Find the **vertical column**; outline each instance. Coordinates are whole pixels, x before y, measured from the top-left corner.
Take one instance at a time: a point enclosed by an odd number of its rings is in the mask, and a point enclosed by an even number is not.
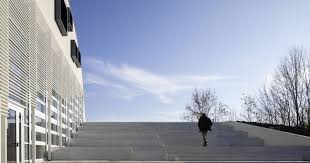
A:
[[[28,105],[28,112],[29,110],[28,115],[29,113],[28,117],[27,116],[25,113],[24,118],[28,118],[30,119],[28,119],[29,125],[29,130],[28,134],[29,140],[29,147],[28,152],[29,150],[28,156],[30,152],[31,154],[33,151],[32,147],[33,145],[32,140],[33,142],[33,126],[32,124],[34,120],[32,118],[32,113],[33,113],[31,105],[30,105]],[[29,104],[30,104],[31,99],[31,95],[29,95],[29,101],[28,99]],[[29,158],[29,160],[32,160],[30,161],[34,160],[32,158],[32,154]]]
[[[29,106],[29,110],[31,110],[31,124],[30,122],[31,126],[31,144],[32,148],[31,146],[32,155],[31,159],[33,163],[35,162],[36,158],[36,138],[35,123],[35,109],[34,111],[35,107],[34,109],[30,104]],[[30,100],[31,98],[31,93],[30,95]]]
[[[68,134],[69,130],[68,120],[69,118],[68,113],[69,115],[68,110],[69,110],[68,107],[68,103],[66,98],[65,101],[65,114],[66,118],[65,121],[66,129],[65,127],[66,131],[66,135],[65,133],[66,137],[66,143],[65,141],[66,146],[68,146],[68,142],[69,138]]]
[[[36,42],[37,36],[36,28],[37,24],[36,19],[37,19],[36,12],[36,3],[34,0],[30,0],[26,3],[28,3],[28,10],[27,12],[28,16],[27,20],[28,26],[28,43],[29,49],[28,53],[29,61],[28,65],[29,71],[29,80],[28,78],[29,86],[29,105],[28,109],[29,113],[29,145],[29,153],[31,153],[31,157],[28,159],[30,160],[34,163],[36,159],[36,138],[35,117],[36,107],[37,100],[36,102],[37,96],[37,56],[38,52],[37,47],[37,40]]]
[[[49,117],[48,119],[49,115],[48,100],[48,94],[46,90],[44,105],[45,103],[45,120],[46,124],[45,131],[46,137],[45,150],[46,156],[44,157],[48,157],[48,152],[49,148],[48,145],[51,140],[50,139],[49,135],[50,131],[49,128],[50,130],[49,126],[50,122],[49,124]]]
[[[8,34],[8,9],[9,5],[8,4],[9,0],[0,0],[0,32],[0,162],[2,163],[6,163],[7,161],[7,127],[8,105],[8,93],[9,65],[8,66],[9,61]]]
[[[73,133],[77,132],[76,131],[76,95],[75,98],[73,100]]]
[[[35,163],[36,157],[36,139],[35,122],[34,118],[35,116],[35,111],[33,107],[31,105],[31,93],[29,96],[29,116],[30,114],[29,123],[29,129],[31,137],[30,135],[29,140],[29,144],[31,144],[31,157],[32,158],[28,159],[32,161],[32,163]]]
[[[59,134],[58,139],[58,145],[59,147],[62,146],[62,98],[59,94],[58,99],[58,109],[59,107],[58,111],[59,113],[58,118],[59,116],[58,121],[59,126],[58,129],[58,136]]]
[[[50,99],[48,95],[48,93],[46,93],[47,102],[46,103],[47,111],[48,115],[47,113],[47,118],[48,124],[47,122],[48,135],[48,139],[47,158],[49,160],[51,160],[51,143],[52,139],[51,134],[51,103]]]
[[[69,111],[69,101],[70,100],[66,99],[66,111],[67,115],[66,113],[67,120],[66,118],[67,130],[66,128],[67,132],[66,131],[67,139],[67,145],[69,143],[71,138],[70,131],[69,126],[70,128],[69,114],[70,114]]]

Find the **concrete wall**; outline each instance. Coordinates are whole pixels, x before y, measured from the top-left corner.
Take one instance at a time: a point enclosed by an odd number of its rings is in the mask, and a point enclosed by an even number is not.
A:
[[[226,122],[223,124],[230,126],[231,126],[236,130],[243,131],[248,133],[249,137],[255,137],[260,138],[264,140],[266,146],[310,146],[310,137],[303,136],[289,133],[276,130],[272,129],[265,128],[247,124],[236,122]]]
[[[80,84],[83,89],[83,86],[82,69],[80,69],[76,68],[75,64],[72,62],[70,52],[71,48],[70,44],[70,40],[75,40],[78,46],[78,40],[76,34],[75,24],[73,24],[73,30],[72,32],[68,32],[68,36],[62,36],[55,22],[54,15],[54,0],[34,0],[41,11],[47,24],[48,25],[52,35],[54,36],[59,44],[59,46],[63,52],[70,66],[77,78],[80,83]],[[70,5],[69,0],[65,0],[66,6],[70,7]],[[74,22],[74,17],[73,20]]]

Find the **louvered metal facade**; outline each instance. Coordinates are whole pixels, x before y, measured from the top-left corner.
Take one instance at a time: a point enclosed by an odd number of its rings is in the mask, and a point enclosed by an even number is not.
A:
[[[49,158],[52,150],[67,145],[71,136],[85,119],[84,96],[83,88],[82,71],[72,60],[70,51],[71,39],[77,42],[74,25],[72,25],[72,31],[68,31],[67,36],[63,36],[59,30],[54,18],[54,5],[57,0],[1,0],[0,3],[0,103],[1,119],[1,162],[5,162],[12,157],[7,151],[7,138],[5,133],[10,127],[10,110],[15,111],[22,115],[19,136],[21,140],[17,157],[19,162],[23,162],[47,159]],[[66,7],[70,7],[69,2],[65,0]]]

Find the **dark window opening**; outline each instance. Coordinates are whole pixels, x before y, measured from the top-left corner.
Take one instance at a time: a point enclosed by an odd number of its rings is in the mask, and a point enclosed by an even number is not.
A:
[[[63,128],[62,129],[62,134],[66,134],[65,135],[67,134],[67,129]]]
[[[66,139],[66,137],[62,137],[62,146],[67,146]]]
[[[38,159],[45,158],[46,154],[46,146],[36,145],[36,159]]]
[[[67,18],[68,20],[67,8],[65,3],[64,0],[55,0],[55,20],[58,27],[62,35],[63,36],[67,36],[68,26],[68,22]]]
[[[58,127],[56,124],[51,123],[51,130],[57,132],[59,131],[57,131]]]
[[[37,110],[43,113],[46,113],[46,110],[44,105],[37,101],[36,110]]]
[[[35,117],[35,123],[37,126],[46,127],[46,121],[45,120],[40,118],[36,116]]]
[[[71,40],[71,57],[73,61],[76,65],[79,69],[81,66],[81,55],[79,49],[76,44],[75,40]]]
[[[59,140],[59,137],[57,135],[51,134],[52,141],[51,142],[52,145],[58,145],[59,143],[58,144]]]
[[[73,30],[73,19],[72,14],[70,8],[67,8],[67,12],[68,16],[67,14],[68,20],[68,31],[72,32]]]
[[[46,134],[41,133],[37,132],[36,133],[36,141],[40,141],[45,142],[46,140]]]

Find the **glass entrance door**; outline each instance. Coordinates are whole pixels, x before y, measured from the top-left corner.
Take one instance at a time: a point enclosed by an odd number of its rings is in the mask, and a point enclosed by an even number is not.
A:
[[[8,163],[21,163],[22,161],[22,139],[23,115],[21,112],[11,109],[9,109],[8,123],[7,136],[7,155]]]

